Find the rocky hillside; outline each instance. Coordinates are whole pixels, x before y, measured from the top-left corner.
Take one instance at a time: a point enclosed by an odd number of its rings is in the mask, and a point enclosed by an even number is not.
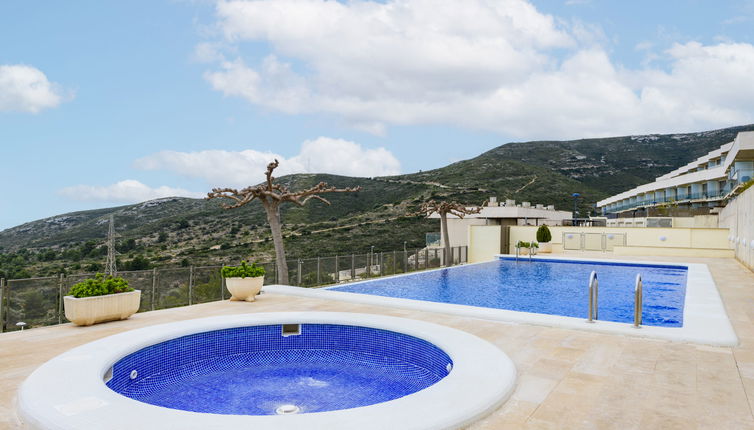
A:
[[[434,170],[398,176],[375,178],[355,178],[331,175],[291,175],[279,179],[293,188],[306,187],[322,181],[341,187],[362,186],[362,192],[328,196],[333,203],[330,207],[316,201],[302,208],[287,206],[282,213],[288,254],[292,258],[368,251],[372,245],[377,250],[391,250],[423,246],[425,233],[439,230],[437,223],[414,215],[419,204],[427,199],[452,199],[468,203],[479,203],[490,196],[555,205],[560,208],[571,208],[571,193],[578,192],[585,196],[580,211],[586,214],[597,200],[652,180],[732,140],[739,131],[754,130],[754,125],[687,134],[634,136],[568,141],[546,141],[511,143],[499,146],[477,157]],[[261,205],[253,203],[243,208],[227,211],[220,209],[218,202],[183,198],[165,198],[127,206],[69,213],[24,224],[0,232],[0,276],[19,277],[56,273],[60,271],[101,270],[109,214],[115,215],[122,269],[225,262],[244,257],[263,260],[272,258],[272,246]]]
[[[443,184],[449,190],[479,187],[479,196],[491,194],[514,199],[541,203],[554,204],[562,208],[572,206],[571,193],[578,192],[585,196],[584,209],[601,199],[651,181],[657,177],[688,163],[725,143],[732,141],[740,131],[754,131],[754,124],[711,131],[682,134],[630,136],[562,141],[541,141],[510,143],[493,149],[475,158],[458,162],[439,169],[389,178],[393,180]]]

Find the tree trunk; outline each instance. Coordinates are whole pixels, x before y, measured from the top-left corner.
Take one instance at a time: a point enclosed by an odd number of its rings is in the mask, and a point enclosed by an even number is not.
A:
[[[452,264],[451,246],[450,246],[448,229],[447,218],[447,213],[442,212],[440,213],[441,223],[441,228],[443,237],[445,257],[444,266],[451,266]]]
[[[278,283],[284,285],[289,285],[288,268],[285,255],[284,244],[281,228],[280,214],[279,209],[279,204],[262,201],[266,213],[268,222],[270,226],[273,241],[275,249],[277,274]]]

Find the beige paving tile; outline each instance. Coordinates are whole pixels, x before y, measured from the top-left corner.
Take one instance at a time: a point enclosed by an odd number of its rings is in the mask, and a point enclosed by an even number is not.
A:
[[[219,302],[138,314],[128,320],[83,328],[66,325],[36,329],[0,335],[0,429],[16,429],[14,398],[19,384],[41,363],[68,349],[105,336],[149,325],[215,315],[285,311],[333,311],[375,313],[418,319],[461,329],[481,337],[495,344],[510,356],[518,369],[518,381],[511,399],[489,415],[470,425],[468,430],[529,429],[754,429],[754,274],[732,259],[668,259],[668,261],[688,261],[708,264],[741,342],[735,349],[677,343],[535,326],[511,324],[407,310],[265,294],[255,303]]]
[[[488,416],[475,423],[476,430],[494,430],[506,428],[519,428],[523,427],[531,415],[538,407],[539,403],[530,402],[516,399],[511,399],[502,407]]]
[[[516,388],[513,394],[512,399],[534,403],[541,403],[549,395],[553,388],[557,385],[558,381],[554,379],[546,378],[525,374],[519,376]]]
[[[653,411],[646,411],[643,415],[640,424],[640,428],[649,429],[678,430],[692,430],[698,428],[698,424],[693,418],[676,416],[661,412]]]

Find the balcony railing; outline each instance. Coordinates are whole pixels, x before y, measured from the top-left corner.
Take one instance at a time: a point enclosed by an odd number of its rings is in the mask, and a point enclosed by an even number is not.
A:
[[[623,203],[616,206],[605,207],[605,213],[612,213],[641,208],[656,206],[663,203],[683,203],[697,201],[709,201],[722,200],[728,198],[735,191],[737,187],[753,179],[754,179],[754,169],[747,168],[743,169],[737,169],[733,168],[728,173],[728,179],[725,185],[721,190],[699,193],[691,193],[679,194],[675,197],[662,196],[657,198],[647,198],[630,203]]]
[[[605,210],[610,213],[646,207],[652,207],[666,203],[683,203],[697,201],[711,201],[722,200],[726,198],[734,188],[733,186],[726,186],[723,190],[716,192],[690,193],[686,194],[681,194],[674,198],[665,196],[651,199],[644,199],[629,203],[624,203]]]

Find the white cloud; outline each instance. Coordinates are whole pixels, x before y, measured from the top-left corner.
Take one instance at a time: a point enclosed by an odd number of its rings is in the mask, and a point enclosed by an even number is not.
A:
[[[134,164],[137,168],[148,170],[167,170],[187,177],[202,178],[212,186],[247,186],[263,181],[267,164],[277,158],[281,163],[276,172],[276,176],[297,173],[328,173],[348,176],[367,177],[400,174],[400,163],[386,148],[366,149],[353,142],[325,137],[320,137],[313,140],[308,140],[303,143],[299,154],[287,159],[279,154],[248,149],[241,151],[209,150],[192,152],[162,151],[136,160]]]
[[[44,73],[38,69],[27,65],[0,65],[0,111],[15,111],[37,113],[43,109],[57,107],[64,98],[55,84],[50,82]]]
[[[62,195],[73,199],[85,201],[99,201],[116,202],[135,203],[165,197],[192,197],[196,198],[205,197],[205,193],[192,192],[184,189],[165,186],[161,186],[156,188],[152,188],[136,180],[130,179],[125,180],[106,186],[78,185],[64,188],[58,192]]]
[[[599,28],[578,22],[565,22],[540,12],[525,0],[390,0],[383,2],[356,0],[346,2],[311,0],[234,0],[217,2],[217,15],[222,44],[239,47],[246,43],[268,43],[271,51],[258,58],[245,58],[236,52],[219,59],[205,77],[212,87],[226,95],[241,97],[258,106],[290,114],[326,113],[343,119],[355,128],[382,135],[389,125],[448,124],[528,138],[562,138],[689,130],[754,122],[754,99],[749,77],[754,74],[754,45],[738,43],[707,45],[692,43],[676,45],[639,69],[628,69],[615,64],[609,57],[608,39]],[[661,60],[668,69],[650,68],[654,60]]]

